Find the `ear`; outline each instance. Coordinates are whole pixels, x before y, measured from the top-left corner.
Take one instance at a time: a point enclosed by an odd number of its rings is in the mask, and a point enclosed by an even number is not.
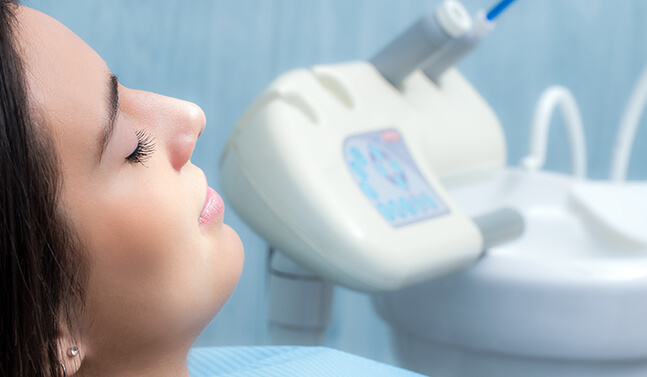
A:
[[[76,339],[74,339],[70,336],[69,331],[62,331],[58,338],[58,354],[59,360],[64,366],[67,377],[73,376],[80,368],[86,353],[86,349],[82,343]]]

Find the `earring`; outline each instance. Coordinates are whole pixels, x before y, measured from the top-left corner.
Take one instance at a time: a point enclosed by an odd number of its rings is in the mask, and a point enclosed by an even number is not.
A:
[[[79,350],[77,346],[72,346],[68,351],[68,356],[73,357],[77,356],[79,354]]]
[[[63,373],[63,377],[67,377],[66,369],[64,363],[60,362],[61,368]]]

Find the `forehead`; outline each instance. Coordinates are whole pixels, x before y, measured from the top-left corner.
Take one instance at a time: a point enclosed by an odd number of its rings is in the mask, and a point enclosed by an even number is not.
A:
[[[26,71],[30,98],[47,125],[51,130],[63,162],[77,156],[71,156],[75,151],[92,149],[103,124],[105,112],[105,100],[107,93],[107,80],[109,72],[104,61],[84,42],[71,31],[54,19],[40,12],[21,6],[18,13],[17,38]]]

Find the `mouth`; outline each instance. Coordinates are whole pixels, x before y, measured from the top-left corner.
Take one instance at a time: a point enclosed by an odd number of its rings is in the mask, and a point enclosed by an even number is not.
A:
[[[199,222],[200,226],[207,226],[223,218],[225,208],[224,203],[222,199],[218,193],[212,188],[207,186],[206,191],[206,197],[203,209],[199,217]]]

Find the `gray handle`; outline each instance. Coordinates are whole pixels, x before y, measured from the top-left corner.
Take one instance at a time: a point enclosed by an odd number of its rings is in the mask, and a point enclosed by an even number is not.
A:
[[[423,72],[433,81],[439,85],[440,78],[446,70],[457,64],[462,58],[475,48],[480,40],[480,38],[473,33],[469,33],[453,41],[440,51],[424,63]]]
[[[523,234],[525,227],[525,222],[522,216],[517,210],[510,208],[503,208],[498,210],[473,218],[474,222],[480,230],[482,234],[484,242],[484,250],[500,245],[518,238]]]
[[[407,76],[422,65],[428,58],[449,42],[452,38],[440,28],[433,12],[423,17],[379,52],[375,57],[371,59],[371,62],[383,76],[393,85],[398,87]]]

